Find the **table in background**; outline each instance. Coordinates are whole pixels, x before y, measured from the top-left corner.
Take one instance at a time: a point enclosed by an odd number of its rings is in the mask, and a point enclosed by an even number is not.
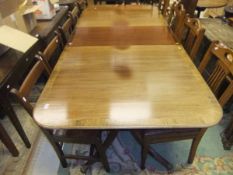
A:
[[[198,0],[197,6],[196,9],[198,12],[197,16],[199,17],[201,12],[205,10],[207,8],[217,8],[226,6],[228,2],[227,0]]]

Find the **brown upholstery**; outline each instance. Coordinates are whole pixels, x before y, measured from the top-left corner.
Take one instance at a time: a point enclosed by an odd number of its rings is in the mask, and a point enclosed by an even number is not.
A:
[[[198,68],[200,72],[204,75],[204,74],[207,70],[208,74],[208,77],[207,75],[206,80],[210,88],[213,92],[218,100],[221,106],[224,107],[228,102],[232,100],[233,94],[233,51],[221,43],[214,41],[210,46],[199,66]],[[221,135],[224,148],[225,149],[230,149],[233,144],[233,118],[229,122],[227,126],[224,130]],[[213,68],[209,70],[207,69],[211,64],[215,64]],[[214,62],[216,63],[212,62],[217,58],[218,59]]]

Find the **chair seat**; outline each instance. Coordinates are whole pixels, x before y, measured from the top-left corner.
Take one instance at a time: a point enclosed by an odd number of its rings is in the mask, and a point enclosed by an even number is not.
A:
[[[194,128],[184,128],[186,129],[180,128],[182,129],[158,129],[144,130],[144,136],[152,136],[161,135],[176,134],[180,134],[193,132],[197,133],[195,132],[199,132],[200,129]]]
[[[53,136],[56,141],[61,141],[70,142],[74,143],[74,139],[75,141],[76,139],[77,143],[89,144],[96,143],[96,140],[100,141],[101,131],[95,130],[66,130],[60,129],[58,130],[54,130],[53,132]]]

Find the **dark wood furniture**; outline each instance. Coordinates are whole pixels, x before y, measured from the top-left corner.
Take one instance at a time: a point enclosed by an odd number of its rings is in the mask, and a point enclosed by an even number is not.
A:
[[[30,148],[30,143],[18,119],[11,105],[10,99],[9,96],[9,92],[11,87],[17,85],[17,81],[18,82],[23,79],[25,73],[29,68],[33,62],[34,60],[34,55],[36,52],[40,47],[39,42],[38,41],[37,43],[25,53],[23,54],[12,49],[11,49],[3,55],[0,58],[0,101],[1,109],[3,110],[4,114],[8,116],[14,126],[27,147]]]
[[[66,8],[61,8],[57,14],[52,20],[48,21],[39,21],[37,26],[31,33],[31,34],[40,38],[40,40],[34,45],[24,54],[20,52],[16,51],[12,49],[9,50],[4,54],[0,56],[0,99],[1,103],[0,104],[4,114],[8,116],[14,126],[27,147],[30,148],[31,145],[18,119],[12,107],[9,96],[9,92],[12,87],[17,86],[17,83],[21,81],[35,60],[34,59],[34,55],[40,50],[44,49],[47,44],[51,39],[54,35],[54,31],[58,26],[58,25],[63,23],[63,20],[67,19],[66,15],[68,12],[68,8],[64,7]]]
[[[145,164],[147,157],[148,153],[150,149],[149,145],[152,144],[162,143],[167,142],[184,140],[188,139],[192,139],[192,142],[188,158],[188,163],[192,164],[196,153],[196,151],[199,143],[206,130],[206,128],[188,128],[184,129],[165,129],[143,130],[136,132],[135,130],[136,135],[138,135],[138,138],[141,138],[141,144],[142,148],[141,153],[142,156],[141,161],[141,168],[145,170]],[[170,171],[172,167],[171,167],[170,162],[166,164],[170,165],[170,166],[166,168]]]
[[[184,22],[183,34],[181,39],[179,39],[184,47],[184,48],[187,52],[193,61],[195,59],[199,50],[201,43],[203,40],[205,30],[201,25],[201,24],[199,20],[195,18],[186,17],[185,21]]]
[[[7,148],[12,155],[13,156],[18,156],[19,154],[19,153],[15,145],[11,139],[7,132],[2,125],[0,121],[0,139]]]
[[[44,60],[50,64],[51,68],[53,68],[57,62],[58,59],[60,54],[64,47],[62,36],[60,32],[56,31],[55,30],[55,35],[43,51],[42,53],[40,50],[36,56],[37,57]]]
[[[94,161],[101,160],[107,172],[111,171],[110,170],[107,159],[105,154],[106,150],[104,149],[104,145],[102,144],[101,135],[101,130],[73,130],[75,129],[67,130],[59,130],[47,129],[43,127],[40,127],[42,131],[45,135],[53,147],[61,163],[64,168],[68,166],[66,159],[79,159],[88,160],[92,162]],[[32,68],[21,85],[19,89],[12,88],[11,93],[15,96],[18,101],[25,109],[31,116],[33,119],[33,107],[27,99],[29,93],[34,85],[37,81],[40,76],[45,70],[49,76],[51,72],[51,68],[46,60],[42,59],[39,59]],[[91,144],[91,149],[90,156],[73,155],[69,154],[65,154],[62,149],[64,143]],[[99,157],[98,159],[96,158],[97,154]]]
[[[72,20],[72,25],[74,31],[77,23],[78,17],[79,17],[81,12],[79,8],[77,7],[79,6],[75,6],[72,10],[72,11],[69,12],[69,16],[70,16]]]
[[[195,13],[195,11],[197,4],[198,0],[181,0],[182,5],[183,4],[186,11],[186,13],[188,13],[190,17],[194,17]]]
[[[73,30],[72,23],[72,19],[73,18],[69,17],[62,26],[59,26],[59,31],[61,34],[63,41],[63,45],[66,45],[67,43],[70,44],[71,39],[75,31]]]
[[[63,24],[67,18],[68,14],[68,8],[63,6],[60,9],[57,13],[55,17],[51,20],[40,20],[37,22],[37,26],[35,27],[31,33],[31,35],[37,36],[40,40],[42,47],[44,49],[54,36],[54,31],[57,30],[58,26]]]
[[[182,3],[178,2],[174,2],[172,6],[171,5],[170,13],[168,17],[168,23],[170,30],[172,33],[174,37],[177,42],[180,42],[183,34],[184,20],[185,20],[186,12]]]
[[[218,99],[219,103],[223,108],[229,101],[233,96],[233,51],[225,46],[224,44],[217,42],[213,42],[210,46],[205,56],[201,62],[199,68],[198,67],[199,70],[203,75],[206,70],[206,69],[211,62],[211,60],[216,59],[214,69],[210,72],[208,78],[207,76],[206,80],[211,89]],[[222,141],[225,149],[229,149],[232,146],[233,142],[232,137],[233,139],[233,133],[232,122],[231,120],[226,128],[222,134]]]
[[[159,11],[161,11],[161,12],[165,17],[167,15],[167,11],[169,6],[170,0],[159,0],[158,7]]]
[[[49,80],[46,85],[44,90],[37,103],[34,112],[34,118],[40,126],[48,128],[85,129],[103,129],[166,128],[204,128],[195,130],[192,134],[196,136],[193,142],[193,151],[190,155],[190,162],[192,161],[197,144],[207,127],[216,124],[221,117],[222,113],[220,106],[186,53],[181,46],[173,45],[144,45],[132,46],[122,49],[117,49],[113,46],[71,47],[67,47],[62,54],[51,75]],[[176,102],[166,99],[176,99]],[[46,104],[50,104],[47,109]],[[195,87],[198,83],[198,89]]]

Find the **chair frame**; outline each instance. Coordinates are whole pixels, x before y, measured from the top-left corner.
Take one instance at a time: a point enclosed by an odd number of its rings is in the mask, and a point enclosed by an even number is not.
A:
[[[61,36],[63,41],[63,45],[66,45],[68,42],[69,44],[74,33],[73,26],[72,28],[73,23],[71,15],[68,15],[68,18],[63,25],[58,27],[59,31],[61,34]]]
[[[167,15],[167,10],[169,6],[170,0],[159,0],[158,7],[159,11],[161,11],[162,15],[165,16]]]
[[[176,1],[172,4],[168,17],[168,25],[171,32],[176,41],[180,43],[180,38],[181,40],[184,24],[184,22],[186,14],[183,4],[180,2],[176,2]]]
[[[64,48],[64,47],[62,35],[60,32],[56,31],[54,32],[55,36],[52,39],[48,44],[46,48],[45,48],[42,53],[42,51],[39,51],[36,56],[37,57],[43,59],[43,63],[47,64],[47,62],[48,62],[51,68],[55,67],[49,63],[51,59],[56,50],[58,50],[60,53]],[[46,69],[48,68],[47,66]]]
[[[207,79],[207,82],[209,85],[214,94],[218,94],[218,101],[223,108],[232,97],[233,95],[233,51],[225,46],[225,45],[217,41],[213,41],[215,42],[212,42],[209,48],[201,62],[198,68],[199,70],[202,74],[204,73],[206,68],[210,62],[213,55],[214,56],[218,58],[216,65],[214,69]],[[229,122],[227,126],[221,134],[223,146],[228,151],[233,144],[233,117],[230,122]],[[225,89],[223,92],[219,94],[219,92],[221,89],[221,84],[225,81],[227,81],[227,86],[223,89]]]
[[[72,10],[72,11],[67,12],[69,13],[68,16],[71,17],[72,21],[72,25],[74,32],[75,30],[75,29],[77,22],[78,18],[80,15],[80,10],[78,4],[76,4]]]
[[[215,41],[211,43],[211,44],[200,64],[198,68],[198,69],[202,75],[203,74],[205,70],[205,69],[210,61],[212,56],[216,56],[218,59],[216,64],[217,64],[216,68],[213,71],[210,76],[207,80],[207,82],[214,94],[218,93],[220,89],[219,89],[224,79],[229,83],[226,89],[225,90],[218,99],[219,102],[222,107],[229,101],[233,94],[233,51],[225,46],[225,45],[217,41]]]
[[[181,33],[185,33],[185,30],[187,30],[187,35],[186,33],[184,40],[183,37],[182,37],[178,39],[183,45],[185,49],[191,58],[193,60],[194,60],[200,47],[202,41],[203,41],[205,30],[206,29],[202,28],[201,24],[199,20],[200,19],[193,18],[189,18],[191,17],[186,16],[183,29],[182,31],[184,31]]]

